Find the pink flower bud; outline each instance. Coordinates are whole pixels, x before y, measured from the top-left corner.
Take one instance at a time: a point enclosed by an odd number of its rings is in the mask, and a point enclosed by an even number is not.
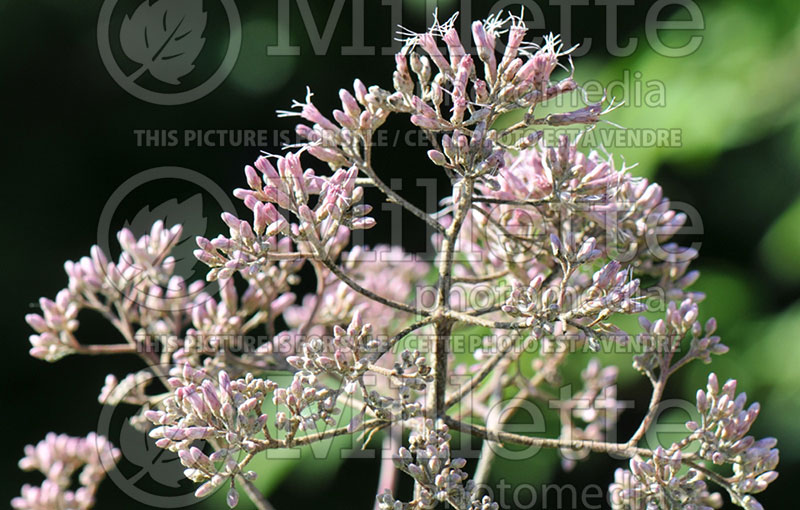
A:
[[[229,508],[233,508],[237,506],[239,499],[239,494],[237,490],[233,487],[231,487],[228,492],[226,496],[226,502]]]
[[[370,217],[363,217],[352,220],[351,225],[352,230],[360,230],[369,229],[373,228],[376,224],[376,220]]]
[[[445,156],[442,152],[433,149],[428,151],[428,156],[431,161],[435,164],[439,166],[445,166],[447,163]]]
[[[193,495],[199,499],[203,498],[211,494],[217,487],[212,481],[208,481],[199,486]]]
[[[345,89],[340,89],[339,96],[341,100],[344,112],[352,118],[357,119],[361,116],[361,111],[356,100],[350,92]]]
[[[440,131],[451,127],[447,125],[438,120],[427,117],[420,115],[412,115],[410,121],[415,125],[423,129],[426,129],[434,131]]]
[[[334,132],[338,132],[339,128],[328,119],[322,115],[318,109],[310,102],[304,105],[303,104],[301,115],[304,119],[319,125],[322,129]]]
[[[40,315],[36,314],[27,314],[25,317],[26,322],[38,333],[42,333],[48,330],[48,327],[44,319]]]
[[[307,205],[303,204],[298,207],[298,215],[302,220],[310,225],[316,225],[316,218],[314,213]]]
[[[502,63],[507,63],[515,59],[518,53],[518,50],[527,32],[527,27],[522,23],[520,24],[516,24],[510,28]]]
[[[450,63],[453,68],[457,67],[466,53],[464,49],[457,31],[453,28],[451,28],[444,34],[443,39],[447,46],[450,58]]]
[[[354,89],[358,102],[365,107],[369,104],[366,100],[366,96],[368,92],[366,87],[361,80],[357,79],[354,82]]]
[[[245,173],[248,184],[252,189],[256,190],[260,190],[262,187],[262,183],[261,179],[254,168],[248,164],[245,168]]]
[[[497,71],[497,65],[494,46],[494,36],[490,36],[486,31],[481,21],[475,21],[472,25],[472,31],[480,60],[484,63],[487,76],[491,82],[495,82]]]
[[[719,390],[719,386],[718,379],[715,373],[709,373],[707,387],[710,394],[714,395],[718,394]]]
[[[436,66],[441,70],[443,74],[450,76],[453,72],[448,62],[444,57],[438,47],[434,38],[430,33],[420,35],[418,40],[419,44],[430,56]]]
[[[259,235],[263,235],[265,231],[270,219],[267,210],[267,205],[259,202],[254,209],[254,221],[253,226],[255,233]]]

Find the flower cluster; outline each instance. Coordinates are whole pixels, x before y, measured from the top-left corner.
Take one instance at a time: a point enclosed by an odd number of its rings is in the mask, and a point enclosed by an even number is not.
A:
[[[695,468],[682,472],[682,452],[678,450],[671,454],[659,446],[655,451],[653,457],[647,460],[636,457],[630,460],[630,470],[620,469],[615,470],[615,480],[610,488],[612,508],[616,510],[638,510],[648,508],[685,508],[691,510],[710,510],[722,507],[722,497],[717,493],[710,493],[704,480],[704,475]]]
[[[355,79],[353,93],[343,88],[339,93],[342,105],[342,110],[334,110],[333,117],[339,125],[326,118],[311,101],[313,94],[308,90],[305,104],[295,101],[293,106],[300,111],[278,111],[280,117],[299,117],[313,124],[310,126],[301,124],[296,127],[297,134],[310,143],[305,146],[309,154],[320,160],[329,164],[332,168],[362,166],[364,153],[360,143],[364,141],[365,134],[373,132],[384,123],[390,112],[389,101],[390,93],[375,85],[368,89],[360,80]]]
[[[198,237],[199,248],[195,255],[212,268],[207,279],[228,278],[236,271],[246,271],[248,275],[263,271],[263,266],[272,260],[293,260],[288,248],[291,244],[288,239],[294,239],[301,248],[307,248],[318,257],[325,258],[338,253],[344,236],[349,230],[366,229],[375,225],[375,220],[367,216],[371,209],[368,205],[359,204],[363,196],[363,188],[356,185],[357,168],[339,169],[330,177],[316,176],[312,169],[303,172],[298,154],[291,153],[278,159],[277,171],[267,157],[261,157],[255,163],[257,170],[247,165],[245,172],[250,189],[238,189],[233,192],[253,213],[252,224],[229,213],[223,213],[222,218],[229,228],[230,238],[221,236],[211,241]],[[299,223],[289,223],[280,210],[289,211]],[[317,195],[315,207],[309,207],[310,195]]]
[[[576,256],[584,248],[581,255],[589,260],[606,256],[627,265],[633,262],[638,274],[658,278],[658,284],[673,300],[682,297],[681,291],[696,279],[696,273],[687,274],[688,264],[697,254],[696,250],[667,242],[687,222],[686,214],[672,210],[660,187],[643,179],[631,176],[626,167],[616,170],[613,160],[596,152],[585,155],[577,149],[577,141],[561,135],[558,147],[548,147],[542,143],[521,152],[510,165],[500,170],[496,179],[497,186],[479,186],[480,195],[473,198],[477,207],[473,209],[470,226],[461,231],[465,246],[488,246],[490,256],[482,261],[489,269],[504,266],[525,280],[520,267],[542,264],[546,269],[558,263],[547,258],[551,249],[551,236],[556,236],[566,255]],[[560,227],[566,220],[571,225],[565,236]]]
[[[186,467],[185,476],[196,482],[204,482],[196,491],[197,497],[202,497],[237,475],[241,475],[250,480],[255,477],[255,473],[245,472],[236,459],[239,452],[253,452],[259,448],[256,437],[263,432],[269,438],[267,427],[268,416],[261,412],[264,399],[276,389],[275,383],[254,377],[250,373],[243,379],[231,380],[226,372],[221,371],[216,382],[210,379],[206,373],[185,365],[180,376],[171,378],[168,383],[175,388],[173,397],[169,397],[164,403],[164,410],[150,410],[145,413],[146,418],[157,426],[149,432],[159,447],[178,452],[181,463]],[[208,441],[216,447],[214,453],[208,457],[192,443],[201,440]],[[228,500],[238,501],[238,496],[233,488]]]
[[[687,427],[692,433],[690,437],[700,442],[699,456],[718,465],[729,464],[733,466],[733,475],[726,480],[733,499],[748,509],[761,508],[750,494],[761,493],[778,475],[775,469],[779,461],[779,452],[775,447],[778,441],[772,437],[756,440],[753,436],[747,435],[760,410],[759,403],[754,403],[745,408],[747,398],[745,393],[736,394],[736,380],[729,380],[720,388],[716,374],[712,373],[709,377],[706,391],[697,390],[697,409],[700,414],[700,422],[688,422]]]
[[[617,469],[615,481],[610,487],[614,509],[671,508],[676,505],[703,510],[722,507],[722,497],[718,494],[710,494],[705,480],[709,478],[728,492],[733,503],[749,510],[759,510],[763,508],[753,495],[762,492],[779,474],[774,470],[780,460],[775,438],[755,440],[753,436],[747,435],[760,409],[757,403],[745,409],[746,397],[744,393],[736,395],[736,380],[729,380],[721,388],[715,373],[709,375],[706,391],[697,390],[697,409],[701,421],[688,421],[686,426],[690,434],[678,443],[674,443],[668,450],[658,447],[650,459],[635,458],[630,461],[630,470]],[[713,472],[699,461],[703,459],[717,465],[732,465],[732,474],[727,476]],[[683,449],[699,443],[697,453],[685,453]],[[682,469],[688,456],[689,471]]]
[[[657,372],[673,372],[693,359],[698,359],[710,364],[712,354],[718,355],[726,353],[728,349],[714,333],[717,327],[715,319],[711,318],[703,326],[699,320],[699,306],[693,299],[688,298],[679,303],[669,302],[664,319],[658,319],[652,322],[643,316],[638,319],[644,332],[636,337],[643,348],[643,353],[634,356],[634,367],[653,378]],[[689,348],[679,360],[673,360],[675,354],[680,352],[681,345],[687,336],[691,339]]]
[[[76,341],[73,335],[79,324],[77,318],[79,307],[73,300],[69,290],[64,289],[59,292],[54,301],[42,297],[39,302],[43,315],[33,314],[27,314],[26,321],[37,333],[30,337],[31,348],[30,353],[34,357],[51,361],[55,361],[66,355],[75,352]]]
[[[154,223],[150,232],[137,239],[127,227],[119,232],[118,237],[122,252],[117,262],[110,262],[101,248],[95,245],[90,250],[91,256],[83,257],[77,262],[68,261],[64,266],[69,279],[68,287],[60,291],[54,301],[44,298],[39,301],[43,314],[28,314],[25,319],[37,333],[30,337],[32,356],[53,362],[67,354],[91,352],[91,347],[81,344],[74,335],[79,326],[78,315],[82,310],[91,310],[108,317],[114,326],[132,343],[135,335],[163,334],[175,331],[185,312],[194,306],[204,286],[202,282],[187,283],[181,276],[174,274],[175,258],[170,252],[180,240],[182,229],[180,224],[167,229],[161,220]],[[134,327],[137,323],[141,329],[138,333]]]
[[[113,469],[120,456],[120,452],[104,437],[91,433],[84,438],[73,437],[62,434],[51,433],[36,445],[26,445],[25,455],[18,464],[22,470],[29,471],[37,470],[46,477],[41,486],[23,485],[21,496],[13,499],[10,506],[17,510],[87,510],[95,505],[95,494],[107,471]],[[73,475],[80,470],[77,480],[80,487],[72,491]]]
[[[313,338],[303,344],[303,354],[289,357],[287,361],[299,370],[295,375],[295,381],[299,388],[301,381],[316,381],[319,376],[331,376],[342,381],[344,392],[350,396],[358,390],[366,405],[379,417],[385,419],[391,418],[408,419],[419,414],[421,407],[414,396],[425,389],[430,379],[430,370],[425,358],[417,351],[403,350],[398,359],[389,368],[378,361],[391,350],[391,344],[370,334],[371,325],[362,323],[358,310],[347,329],[334,325],[332,338],[326,339],[319,337]],[[383,395],[374,389],[368,392],[365,377],[369,371],[387,378],[390,385],[379,385],[383,389],[392,389],[397,396]],[[364,417],[355,417],[351,427]],[[307,397],[308,387],[302,396]],[[378,384],[369,384],[374,388]]]
[[[440,502],[447,502],[454,508],[460,510],[496,510],[500,507],[485,497],[480,497],[480,490],[463,470],[467,460],[460,458],[451,458],[449,443],[451,439],[447,426],[436,428],[431,420],[427,420],[420,429],[411,433],[408,448],[403,447],[393,458],[396,468],[407,473],[421,486],[412,508],[429,509],[435,508]],[[378,499],[381,509],[408,508],[397,501],[389,494],[381,494]]]
[[[371,362],[375,361],[375,354],[381,355],[385,350],[379,340],[370,337],[371,324],[362,324],[360,314],[356,312],[349,326],[345,329],[337,325],[333,329],[333,337],[330,342],[330,349],[325,349],[324,341],[319,337],[303,344],[303,356],[291,356],[287,361],[298,369],[308,371],[316,375],[325,372],[338,374],[350,383],[364,374],[368,369]]]
[[[337,407],[337,398],[341,392],[327,388],[321,383],[315,375],[307,372],[296,372],[288,388],[279,388],[274,392],[273,403],[277,406],[284,406],[288,411],[288,415],[284,410],[276,413],[275,427],[286,434],[287,441],[290,445],[298,431],[305,431],[317,429],[320,421],[329,426],[337,424],[336,415],[341,414],[341,408]]]
[[[639,444],[652,424],[669,378],[686,363],[725,353],[713,319],[701,324],[698,304],[705,296],[689,289],[699,275],[688,267],[698,250],[673,242],[687,220],[655,185],[598,151],[580,152],[579,137],[559,136],[556,146],[548,146],[544,131],[575,123],[589,129],[614,107],[585,103],[572,111],[540,113],[546,102],[581,89],[562,60],[570,54],[552,34],[539,46],[525,41],[527,29],[521,17],[496,15],[470,25],[476,55],[469,54],[451,19],[420,34],[405,30],[403,48],[395,57],[393,91],[355,81],[352,90],[340,90],[341,107],[327,117],[312,102],[313,94],[279,115],[300,117],[304,122],[295,128],[302,141],[283,156],[263,155],[244,171],[247,187],[234,190],[250,213],[245,219],[223,212],[227,233],[212,239],[198,236],[195,258],[209,268],[204,281],[189,281],[176,273],[182,228],[157,222],[139,239],[127,228],[118,234],[122,255],[113,263],[97,245],[79,261],[66,263],[69,287],[40,302],[42,314],[30,314],[32,356],[52,362],[68,354],[136,354],[147,367],[123,377],[109,374],[98,398],[105,405],[131,404],[140,407],[130,423],[156,440],[157,446],[177,453],[200,498],[226,485],[228,506],[237,506],[241,488],[260,510],[271,507],[254,486],[250,460],[270,449],[299,447],[350,433],[368,438],[392,425],[388,440],[397,455],[382,462],[381,487],[396,486],[394,476],[401,471],[414,479],[413,498],[396,498],[391,488],[377,495],[377,507],[386,510],[422,510],[445,504],[460,510],[496,510],[499,506],[481,492],[492,463],[491,442],[560,449],[565,470],[591,451],[631,456],[630,469],[619,469],[611,488],[614,508],[718,508],[722,496],[710,493],[709,483],[725,489],[733,503],[749,509],[761,508],[754,496],[776,478],[777,452],[775,439],[755,440],[748,432],[758,412],[730,381],[720,388],[715,375],[697,396],[698,421],[688,422],[688,436],[668,448],[647,449]],[[92,435],[82,440],[53,436],[26,451],[21,468],[42,470],[47,479],[39,489],[26,486],[12,505],[21,509],[88,509],[103,473],[120,455],[106,440]],[[430,139],[428,159],[450,179],[438,211],[424,211],[387,186],[373,163],[373,134],[392,114],[403,114]],[[579,346],[599,350],[607,338],[622,346],[632,335],[619,327],[618,316],[651,312],[650,304],[666,313],[656,321],[641,317],[632,364],[652,383],[653,396],[639,427],[626,442],[608,439],[618,416],[617,368],[590,359],[578,379],[563,368]],[[372,187],[426,225],[436,255],[430,264],[391,246],[350,246],[352,231],[374,227],[363,189]],[[533,400],[552,410],[559,434],[521,435],[503,429],[517,409]],[[85,344],[77,339],[80,312],[94,311],[110,322],[123,340],[119,343]],[[485,450],[471,479],[464,459],[451,457],[451,429],[483,439]],[[460,353],[456,341],[466,336],[484,340]],[[81,466],[80,489],[70,490],[69,476]],[[308,155],[323,163],[324,171],[303,166]],[[411,429],[407,447],[397,448],[404,430]],[[720,474],[713,465],[729,466],[731,475]]]
[[[544,274],[538,274],[525,288],[517,282],[502,310],[512,316],[524,318],[521,326],[528,327],[544,326],[548,331],[553,332],[553,323],[560,320],[564,332],[563,323],[571,323],[584,333],[588,333],[588,337],[594,348],[597,348],[596,332],[588,328],[581,327],[578,320],[596,324],[616,313],[636,313],[645,310],[640,297],[636,295],[639,288],[639,279],[630,279],[630,271],[620,269],[620,264],[616,261],[611,261],[592,275],[591,280],[586,279],[568,288],[568,283],[563,280],[543,290],[542,285],[545,280]],[[560,242],[553,237],[554,253],[560,253]],[[605,331],[617,333],[619,329],[607,324]],[[595,242],[591,238],[583,246],[593,246]],[[571,268],[564,268],[564,274],[572,275]],[[577,257],[583,257],[579,249]]]
[[[483,65],[482,76],[478,72],[473,57],[466,52],[454,27],[455,17],[442,24],[437,23],[423,35],[409,32],[405,48],[397,55],[394,82],[397,95],[389,99],[396,108],[413,112],[411,121],[420,128],[436,131],[451,130],[455,127],[474,125],[488,118],[492,113],[523,109],[532,110],[536,105],[562,94],[576,89],[577,85],[571,76],[552,84],[551,75],[558,65],[559,58],[569,54],[570,50],[564,50],[557,36],[546,36],[544,45],[532,52],[533,46],[524,41],[527,31],[525,24],[519,17],[511,16],[505,19],[496,16],[483,21],[475,21],[472,26],[472,35],[478,51],[478,59]],[[582,110],[542,119],[540,123],[553,125],[581,122],[592,123],[597,121],[597,116],[581,118]],[[497,40],[507,29],[509,34],[502,57],[498,62],[495,49]],[[421,98],[411,96],[415,85],[408,68],[415,73],[418,88],[424,92]],[[444,114],[441,107],[448,95],[452,103],[449,115]],[[449,59],[443,55],[437,43],[438,38],[442,39],[447,47]],[[421,55],[411,51],[417,46],[427,55]],[[432,69],[434,65],[438,72],[434,75]]]

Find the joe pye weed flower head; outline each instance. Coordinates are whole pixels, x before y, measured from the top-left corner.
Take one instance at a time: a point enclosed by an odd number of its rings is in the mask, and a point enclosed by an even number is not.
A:
[[[123,254],[114,262],[96,245],[85,258],[65,264],[69,285],[52,300],[41,298],[41,314],[29,314],[31,355],[50,362],[72,354],[134,354],[142,360],[142,371],[122,377],[109,375],[98,399],[103,405],[134,404],[140,409],[130,422],[154,438],[158,447],[176,452],[199,498],[223,487],[230,507],[236,506],[242,489],[259,509],[271,507],[252,482],[258,474],[247,466],[255,456],[350,434],[367,440],[391,425],[410,431],[407,442],[384,463],[376,509],[420,509],[448,506],[461,510],[499,508],[483,490],[493,460],[492,444],[514,444],[560,449],[567,470],[582,458],[576,451],[616,454],[627,458],[609,489],[614,508],[719,508],[724,491],[732,503],[750,509],[761,508],[755,496],[777,477],[775,440],[747,435],[760,410],[730,381],[721,385],[713,373],[697,396],[697,419],[686,423],[685,438],[671,444],[642,446],[670,379],[684,365],[726,353],[713,320],[700,323],[699,305],[705,296],[689,289],[699,274],[688,267],[698,252],[669,240],[686,224],[686,215],[672,209],[660,186],[632,175],[628,168],[600,151],[580,152],[577,139],[562,135],[555,146],[545,144],[542,130],[571,125],[593,127],[613,106],[604,102],[541,115],[544,103],[581,90],[571,73],[570,50],[549,34],[540,46],[531,42],[521,17],[499,14],[472,24],[471,34],[457,34],[454,17],[419,34],[404,29],[390,89],[355,81],[351,90],[340,90],[341,107],[324,115],[310,94],[279,115],[301,119],[295,131],[303,141],[281,156],[263,155],[245,168],[243,186],[233,192],[249,211],[246,217],[222,214],[227,231],[212,239],[197,238],[196,258],[209,267],[205,278],[220,285],[216,297],[176,274],[172,250],[182,227],[157,223],[138,240],[128,229],[118,233]],[[85,440],[52,435],[26,450],[21,468],[41,470],[46,479],[40,487],[25,486],[11,506],[22,509],[90,508],[97,485],[119,455],[106,439],[90,434]],[[451,186],[438,211],[421,210],[386,184],[373,161],[373,135],[391,115],[405,117],[429,138],[431,167],[446,174]],[[552,390],[566,382],[563,367],[584,345],[593,350],[632,342],[639,348],[625,358],[652,388],[652,400],[633,436],[620,442],[607,440],[620,408],[616,385],[618,369],[589,358],[572,396]],[[364,186],[374,187],[417,219],[430,233],[437,256],[429,263],[389,246],[349,246],[352,232],[375,227],[370,205],[364,203]],[[505,431],[504,424],[527,401],[558,410],[559,433],[537,436]],[[119,343],[92,344],[79,337],[81,314],[100,313],[119,332]],[[451,431],[478,436],[485,443],[476,470],[470,474],[465,459],[454,457]],[[452,338],[469,327],[485,336],[482,348],[455,356]],[[479,285],[500,289],[488,307],[461,298]],[[249,350],[236,348],[236,338],[266,330],[266,339]],[[622,331],[614,319],[621,315],[639,315],[640,331]],[[414,494],[394,493],[398,472],[414,479]],[[657,321],[644,317],[647,300],[660,302],[665,313]],[[433,280],[433,301],[422,307],[414,294]],[[316,291],[297,297],[301,278],[309,278]],[[290,375],[290,383],[281,385],[267,377],[278,370]],[[303,167],[312,158],[327,164],[325,173]],[[518,121],[498,129],[498,119],[511,112]],[[71,474],[82,466],[79,489],[72,491]]]

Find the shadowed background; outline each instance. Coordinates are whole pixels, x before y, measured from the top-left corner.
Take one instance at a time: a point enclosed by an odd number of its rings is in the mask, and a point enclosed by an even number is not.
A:
[[[39,476],[20,473],[15,466],[25,444],[34,443],[51,430],[82,436],[96,427],[100,408],[96,398],[106,373],[126,374],[139,366],[136,359],[69,357],[53,365],[27,356],[29,329],[23,320],[41,295],[51,297],[67,283],[62,262],[81,258],[98,239],[98,221],[110,195],[131,176],[150,168],[170,165],[189,168],[211,178],[226,194],[244,183],[242,167],[256,159],[260,149],[275,153],[281,148],[272,139],[265,147],[144,146],[135,130],[205,130],[292,130],[292,119],[275,119],[275,112],[304,97],[306,84],[315,92],[315,103],[324,113],[338,107],[337,89],[351,86],[353,78],[390,88],[394,62],[390,56],[345,55],[342,48],[353,45],[353,7],[360,11],[359,2],[346,2],[337,20],[331,22],[332,37],[326,50],[317,55],[295,0],[288,1],[291,23],[280,24],[276,1],[239,2],[242,30],[242,48],[232,73],[217,89],[195,102],[178,106],[157,106],[131,96],[110,77],[98,52],[97,27],[100,2],[73,4],[51,0],[0,0],[2,118],[4,235],[2,282],[5,288],[6,366],[2,372],[5,443],[0,500],[9,501],[24,482],[39,483]],[[663,41],[677,48],[697,34],[703,38],[696,52],[676,59],[656,53],[646,39],[645,24],[651,1],[620,8],[614,40],[623,46],[630,37],[638,37],[638,48],[629,57],[612,57],[607,49],[606,8],[595,4],[573,7],[570,21],[554,2],[539,2],[547,31],[559,32],[566,22],[574,42],[591,37],[593,47],[576,61],[576,81],[596,80],[605,85],[628,78],[626,105],[607,118],[625,127],[680,130],[680,144],[667,147],[607,147],[630,163],[640,162],[632,172],[657,179],[669,197],[695,207],[702,221],[700,258],[694,266],[703,272],[696,288],[709,294],[700,313],[717,317],[721,336],[732,352],[716,358],[711,368],[694,363],[672,381],[669,398],[690,398],[712,368],[723,378],[736,377],[751,398],[763,404],[754,435],[779,437],[781,476],[759,500],[773,509],[789,498],[800,462],[796,422],[800,415],[800,105],[800,5],[794,0],[774,0],[765,5],[745,0],[707,1],[700,6],[705,28],[666,34]],[[370,508],[377,482],[377,461],[353,459],[341,462],[307,460],[272,462],[262,467],[259,482],[277,508],[306,508],[324,503],[340,508]],[[555,456],[547,454],[515,470],[499,465],[492,476],[540,485],[548,482],[608,485],[619,463],[598,455],[564,475]],[[439,177],[439,170],[424,159],[424,148],[403,145],[378,149],[375,165],[384,176],[402,179],[403,189],[416,203],[425,203],[424,189],[415,185],[415,178]],[[207,47],[197,62],[198,68],[214,68],[224,56],[227,25],[223,12],[208,1]],[[364,42],[379,49],[390,45],[394,29],[389,8],[371,4],[365,10]],[[421,32],[429,20],[425,0],[402,2],[402,25]],[[649,395],[645,379],[631,372],[622,373],[620,397],[635,399],[639,410]],[[108,481],[100,488],[98,508],[139,507]],[[155,205],[173,198],[183,205],[196,194],[173,180],[156,189]],[[411,252],[425,249],[425,240],[409,217],[401,236],[393,238]],[[287,29],[298,56],[267,55],[267,46],[278,44],[278,26]],[[82,322],[81,338],[104,343],[113,332],[99,321]],[[311,1],[319,34],[332,14],[331,2]],[[209,236],[223,229],[213,204],[203,203]],[[474,19],[486,17],[493,2],[467,2]],[[688,11],[675,5],[665,7],[659,19],[685,19]],[[369,243],[392,241],[389,232],[378,227],[366,236]],[[114,228],[135,220],[137,207],[116,214]],[[620,434],[628,435],[640,416],[636,412],[620,421]],[[449,17],[460,2],[441,0],[441,18]],[[635,101],[663,85],[663,100]],[[120,2],[118,9],[131,12],[139,2]],[[196,506],[219,507],[219,499]],[[379,224],[389,216],[385,210],[377,215]],[[394,122],[389,129],[405,129],[405,124]],[[500,3],[517,11],[516,2]]]

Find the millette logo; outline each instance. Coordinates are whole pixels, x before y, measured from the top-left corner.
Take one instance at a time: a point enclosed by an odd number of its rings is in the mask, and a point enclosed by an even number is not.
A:
[[[214,90],[224,81],[236,63],[241,45],[241,22],[234,0],[146,0],[142,1],[106,0],[100,10],[97,32],[98,45],[103,63],[112,77],[124,90],[141,100],[158,105],[178,105],[198,100]],[[227,17],[227,24],[208,23],[218,17]]]

